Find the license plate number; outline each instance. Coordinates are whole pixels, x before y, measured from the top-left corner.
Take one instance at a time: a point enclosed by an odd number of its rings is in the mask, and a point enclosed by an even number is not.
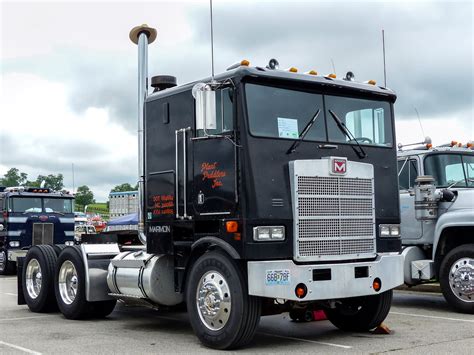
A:
[[[266,277],[265,281],[266,285],[289,285],[290,281],[290,271],[288,270],[267,270],[266,273]]]

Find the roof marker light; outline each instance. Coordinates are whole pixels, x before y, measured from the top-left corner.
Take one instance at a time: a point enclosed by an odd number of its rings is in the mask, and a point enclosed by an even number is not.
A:
[[[298,71],[298,69],[294,67],[291,67],[286,70],[290,72],[297,73]]]
[[[243,59],[240,63],[241,66],[249,66],[250,64],[250,63],[247,59]]]
[[[450,146],[453,147],[457,145],[458,143],[458,142],[453,140],[452,142],[451,140]]]
[[[326,78],[336,79],[336,74],[332,73],[328,74],[327,73]]]
[[[375,85],[376,85],[376,81],[372,79],[371,80],[365,81],[364,84]]]
[[[312,75],[318,75],[318,72],[314,70],[310,70],[306,72],[305,73],[305,74]]]

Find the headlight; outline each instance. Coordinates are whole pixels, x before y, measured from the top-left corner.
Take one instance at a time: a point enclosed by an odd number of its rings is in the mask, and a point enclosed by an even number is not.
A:
[[[400,237],[400,225],[398,224],[380,224],[379,227],[380,236],[383,237]]]
[[[10,247],[19,247],[20,245],[20,241],[10,241],[9,243]]]
[[[65,241],[65,245],[68,246],[73,246],[74,245],[74,241]]]
[[[253,230],[253,239],[256,241],[280,241],[285,239],[285,227],[283,226],[260,226],[258,227],[254,227]]]

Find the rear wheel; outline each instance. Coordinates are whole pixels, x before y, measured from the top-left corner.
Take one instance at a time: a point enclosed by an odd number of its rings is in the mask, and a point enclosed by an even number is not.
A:
[[[393,295],[393,291],[390,290],[378,295],[351,298],[340,300],[340,302],[336,304],[336,307],[325,310],[328,320],[338,328],[347,331],[368,331],[375,328],[381,324],[388,314],[390,309]]]
[[[85,271],[80,249],[77,247],[66,247],[61,253],[58,258],[55,279],[55,292],[59,309],[64,316],[69,319],[100,318],[107,316],[112,312],[116,303],[115,299],[111,301],[91,302],[87,301],[85,289]]]
[[[243,346],[252,340],[260,318],[261,310],[261,301],[258,297],[250,296],[249,297],[243,271],[235,261],[223,253],[213,251],[205,254],[198,259],[191,269],[186,290],[186,301],[191,323],[195,333],[203,344],[209,347],[219,349],[231,349]]]
[[[440,273],[440,285],[444,296],[448,303],[459,312],[474,314],[474,244],[467,245],[462,245],[452,250],[446,255],[441,264]]]
[[[9,275],[14,274],[15,270],[15,263],[12,262],[8,260],[8,256],[6,251],[4,250],[0,250],[0,275]]]
[[[45,312],[57,310],[57,305],[54,292],[54,271],[57,258],[56,254],[52,246],[48,245],[38,245],[31,248],[28,252],[25,258],[22,277],[24,298],[30,310],[34,312]]]

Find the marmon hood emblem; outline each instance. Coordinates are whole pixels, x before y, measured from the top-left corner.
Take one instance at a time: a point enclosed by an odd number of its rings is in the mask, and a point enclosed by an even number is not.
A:
[[[48,220],[48,216],[42,215],[40,215],[39,218],[40,221],[44,222]]]
[[[348,166],[346,158],[332,157],[330,159],[330,173],[333,175],[345,175],[347,172],[347,166]]]

